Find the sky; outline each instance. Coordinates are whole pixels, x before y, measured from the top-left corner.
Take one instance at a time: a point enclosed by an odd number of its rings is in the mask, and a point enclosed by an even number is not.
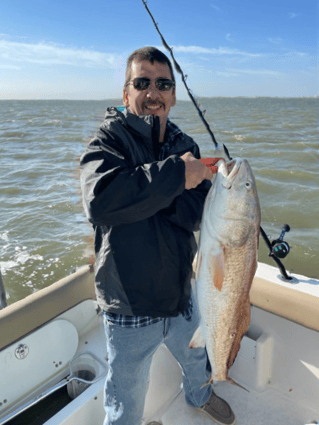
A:
[[[318,96],[318,6],[316,0],[269,0],[265,2],[257,0],[148,0],[147,4],[168,44],[172,47],[176,59],[187,76],[187,83],[196,96],[242,96],[253,97],[258,96],[287,97]],[[127,56],[137,48],[148,45],[159,47],[169,56],[141,0],[76,0],[0,0],[0,99],[72,99],[95,100],[121,98]],[[177,99],[188,100],[188,96],[177,74]]]

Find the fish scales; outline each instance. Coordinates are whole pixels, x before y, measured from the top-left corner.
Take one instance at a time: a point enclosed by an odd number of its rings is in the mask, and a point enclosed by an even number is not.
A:
[[[196,294],[201,319],[200,327],[195,333],[190,343],[191,349],[205,344],[212,369],[212,375],[210,381],[222,381],[228,379],[228,370],[237,356],[242,338],[249,328],[250,320],[250,309],[249,292],[257,266],[257,259],[260,217],[260,207],[253,173],[247,161],[243,159],[236,159],[226,166],[225,161],[220,161],[216,178],[206,198],[202,221],[196,271]]]

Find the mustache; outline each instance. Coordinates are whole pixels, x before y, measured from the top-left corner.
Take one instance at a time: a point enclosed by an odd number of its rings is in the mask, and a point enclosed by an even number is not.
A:
[[[160,105],[164,106],[164,103],[158,100],[159,101],[154,100],[156,101],[152,100],[145,100],[147,101],[143,102],[143,106],[147,106],[149,105],[151,106],[160,104]]]

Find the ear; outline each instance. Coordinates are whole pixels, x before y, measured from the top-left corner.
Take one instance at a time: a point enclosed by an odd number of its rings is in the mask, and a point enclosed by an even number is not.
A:
[[[129,98],[126,88],[124,88],[123,91],[123,102],[126,107],[129,107]]]

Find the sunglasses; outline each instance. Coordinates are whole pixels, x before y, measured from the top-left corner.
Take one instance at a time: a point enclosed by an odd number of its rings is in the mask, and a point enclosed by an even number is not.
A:
[[[131,84],[132,83],[135,89],[139,90],[140,91],[147,90],[150,85],[151,81],[149,78],[143,77],[137,77],[132,80],[126,84],[126,86]],[[175,87],[175,83],[172,80],[164,78],[159,78],[155,80],[155,85],[158,90],[163,91],[168,91]]]

